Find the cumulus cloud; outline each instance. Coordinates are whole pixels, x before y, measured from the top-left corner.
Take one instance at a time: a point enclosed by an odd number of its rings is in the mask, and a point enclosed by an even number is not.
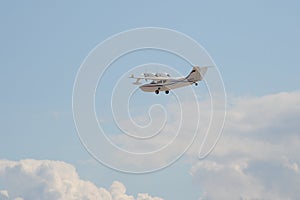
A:
[[[0,199],[3,199],[4,200],[9,198],[8,193],[8,191],[4,190],[0,190]]]
[[[300,149],[300,125],[298,121],[300,118],[300,92],[292,92],[288,93],[280,93],[258,97],[234,98],[233,103],[228,111],[228,117],[222,138],[212,153],[207,159],[198,161],[191,167],[190,172],[194,180],[199,186],[203,194],[202,199],[296,199],[300,199],[300,178],[299,167],[300,159],[299,155]]]
[[[210,108],[209,101],[206,100],[199,102],[200,114],[200,130],[194,143],[186,154],[189,162],[193,162],[190,171],[193,180],[198,186],[202,193],[201,199],[213,199],[211,200],[227,199],[231,200],[238,199],[300,199],[300,169],[299,171],[300,159],[299,155],[300,149],[300,91],[294,92],[285,92],[257,97],[232,97],[229,101],[229,105],[227,111],[227,117],[223,133],[221,139],[210,155],[206,159],[194,162],[199,153],[199,148],[204,138],[205,128],[209,124],[210,114]],[[131,147],[135,152],[140,152],[146,149],[157,148],[157,144],[165,144],[172,139],[171,134],[176,132],[176,128],[180,121],[180,118],[175,108],[179,105],[171,105],[166,109],[174,116],[173,120],[165,126],[160,138],[156,140],[150,141],[145,140],[143,145],[134,145],[123,136],[117,139],[126,147]],[[190,128],[192,123],[197,117],[191,111],[195,107],[184,101],[181,105],[185,109],[189,115],[185,116],[186,121],[183,125],[181,132],[185,134],[179,135],[181,144],[172,144],[175,150],[167,154],[163,154],[156,160],[151,160],[151,163],[160,162],[162,163],[187,144],[187,142],[194,130]],[[218,135],[209,135],[204,151],[207,152],[216,139]],[[216,110],[215,116],[221,111]]]
[[[300,91],[286,92],[255,97],[232,97],[229,101],[229,105],[227,111],[227,117],[222,137],[210,156],[203,160],[194,162],[199,153],[199,148],[203,141],[210,117],[210,101],[205,100],[199,101],[200,118],[199,131],[196,140],[187,153],[188,161],[193,162],[190,173],[203,195],[201,199],[300,199],[300,169],[299,171],[300,159],[299,155],[300,149]],[[122,135],[114,138],[117,143],[121,143],[125,149],[129,148],[132,152],[142,152],[157,149],[163,145],[171,141],[180,123],[180,113],[175,109],[179,106],[175,104],[170,104],[165,108],[173,117],[165,126],[159,137],[148,140],[142,142],[134,143],[129,139]],[[185,134],[178,135],[180,143],[172,143],[173,150],[154,159],[147,163],[155,164],[156,163],[163,163],[171,157],[173,157],[186,146],[194,131],[192,124],[198,116],[195,115],[195,106],[190,104],[190,102],[180,102],[184,111],[188,111],[186,116],[184,117],[185,121],[180,132]],[[203,149],[203,156],[216,140],[217,134],[208,137]],[[120,157],[119,162],[128,162],[130,159]],[[214,115],[218,115],[223,111],[219,111],[217,106]],[[158,115],[155,119],[163,121],[163,116]],[[123,122],[125,127],[127,122]]]
[[[127,195],[125,186],[121,183],[117,181],[113,182],[109,190],[103,188],[99,188],[91,182],[80,179],[75,168],[71,165],[61,161],[37,160],[28,159],[26,160],[16,161],[0,160],[0,199],[9,199],[18,200],[25,199],[36,200],[40,199],[47,200],[87,200],[91,199],[104,200],[135,200],[134,196]],[[152,197],[147,194],[138,194],[136,200],[163,200],[160,198]]]
[[[118,162],[126,166],[128,165],[133,166],[133,165],[138,166],[139,169],[144,168],[146,172],[169,164],[185,152],[189,146],[193,143],[194,139],[198,132],[204,133],[197,140],[201,142],[209,126],[209,120],[211,116],[210,109],[211,108],[209,99],[207,99],[203,102],[185,100],[179,103],[175,101],[168,102],[164,105],[164,109],[167,115],[162,114],[154,109],[152,109],[153,119],[151,124],[146,129],[138,127],[132,128],[131,121],[137,121],[143,116],[139,116],[119,122],[124,130],[129,131],[129,133],[138,137],[147,135],[150,136],[154,136],[146,139],[137,139],[124,134],[111,134],[110,139],[118,146],[130,152],[147,154],[147,158],[145,157],[139,161],[132,162],[132,157],[120,156],[117,157]],[[159,156],[149,156],[155,154],[155,152],[159,152]],[[199,149],[199,145],[194,145],[197,152]],[[114,154],[110,157],[114,158],[118,154]],[[162,126],[160,126],[163,121],[167,122]],[[139,113],[145,117],[145,113]],[[141,134],[136,134],[138,132]]]

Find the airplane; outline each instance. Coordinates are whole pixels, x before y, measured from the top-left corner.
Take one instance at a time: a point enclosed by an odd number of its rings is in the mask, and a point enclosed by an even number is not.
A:
[[[208,68],[213,66],[203,66],[205,67],[194,66],[189,74],[185,77],[171,77],[170,74],[166,73],[167,72],[159,73],[143,73],[141,77],[136,77],[132,74],[129,78],[132,78],[137,80],[132,84],[138,85],[142,84],[139,80],[144,80],[146,81],[151,80],[153,81],[148,84],[144,84],[139,87],[142,91],[147,92],[156,92],[154,93],[159,95],[160,91],[165,91],[166,94],[169,94],[169,91],[178,88],[188,86],[194,84],[197,86],[199,81],[203,80],[203,78],[206,73]]]

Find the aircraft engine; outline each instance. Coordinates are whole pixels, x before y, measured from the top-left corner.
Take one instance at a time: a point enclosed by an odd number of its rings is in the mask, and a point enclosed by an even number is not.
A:
[[[156,73],[155,76],[158,77],[170,77],[170,74],[166,73],[167,72],[164,72],[160,73]]]

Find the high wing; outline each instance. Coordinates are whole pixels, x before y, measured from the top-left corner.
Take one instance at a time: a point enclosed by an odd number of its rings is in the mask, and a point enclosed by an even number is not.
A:
[[[154,77],[156,76],[148,77],[135,77],[132,73],[131,76],[128,78],[136,79],[136,81],[132,84],[140,85],[138,84],[143,84],[138,81],[142,80],[150,80],[154,81],[169,80],[180,79],[184,77]]]

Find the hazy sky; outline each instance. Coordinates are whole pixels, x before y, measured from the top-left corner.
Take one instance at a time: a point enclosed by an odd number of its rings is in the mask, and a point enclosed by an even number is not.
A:
[[[109,188],[114,181],[120,181],[127,187],[127,194],[136,196],[140,193],[149,193],[150,195],[172,200],[205,198],[210,199],[237,199],[241,197],[276,199],[299,199],[300,176],[299,165],[300,126],[296,121],[300,116],[299,70],[300,34],[300,4],[297,0],[281,1],[173,1],[158,1],[48,1],[1,1],[0,6],[0,56],[0,90],[1,94],[0,159],[18,161],[23,159],[44,160],[58,160],[74,165],[81,179],[91,181],[98,187]],[[76,73],[87,54],[99,43],[112,35],[128,29],[150,26],[169,28],[185,33],[193,38],[207,50],[217,65],[222,75],[228,97],[228,113],[224,134],[212,155],[202,162],[183,159],[162,171],[141,175],[124,174],[105,167],[94,161],[81,144],[77,135],[72,116],[72,91]],[[10,177],[1,168],[15,164],[0,162],[0,189],[14,195],[17,189],[5,182],[5,177]],[[182,69],[182,74],[189,71]],[[191,157],[196,156],[192,151]]]

